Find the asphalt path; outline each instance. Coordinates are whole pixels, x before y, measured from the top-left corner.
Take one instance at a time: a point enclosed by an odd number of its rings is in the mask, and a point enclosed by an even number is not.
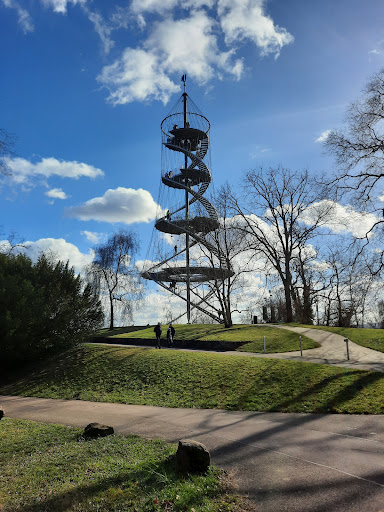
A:
[[[351,341],[348,342],[349,350],[349,360],[347,357],[345,338],[337,334],[317,329],[302,327],[281,326],[270,324],[259,324],[254,327],[271,327],[289,330],[297,333],[299,347],[299,336],[304,335],[314,340],[320,344],[319,348],[303,350],[301,355],[301,351],[297,351],[282,353],[268,353],[264,354],[249,352],[232,351],[218,352],[226,355],[284,359],[306,362],[324,364],[341,367],[384,372],[384,353],[373,350],[359,345]],[[189,349],[174,348],[166,350],[179,350],[187,352],[191,352],[195,351],[204,352],[203,350]],[[114,343],[115,344],[108,343],[108,345],[137,347],[141,345],[134,345]],[[268,338],[266,338],[267,353],[268,351]],[[144,348],[149,348],[146,346],[140,346]]]
[[[84,427],[94,421],[112,425],[117,433],[132,434],[174,442],[184,438],[194,439],[204,443],[210,449],[213,464],[230,471],[238,486],[238,492],[248,497],[258,512],[290,511],[295,512],[384,512],[384,415],[331,415],[237,412],[195,409],[176,409],[145,406],[5,396],[0,396],[0,403],[9,417]],[[317,329],[280,326],[312,338],[320,343],[319,348],[309,350],[280,354],[260,354],[237,352],[224,352],[237,356],[270,357],[380,371],[384,371],[384,354],[350,343],[350,359],[347,361],[344,337]]]
[[[117,433],[132,434],[174,442],[184,438],[197,440],[205,444],[211,452],[213,464],[230,471],[238,485],[238,492],[248,497],[256,511],[269,512],[283,511],[302,512],[375,512],[384,511],[384,416],[329,415],[239,412],[195,409],[176,409],[145,406],[5,396],[0,396],[0,404],[9,417],[84,427],[94,421],[112,425]]]

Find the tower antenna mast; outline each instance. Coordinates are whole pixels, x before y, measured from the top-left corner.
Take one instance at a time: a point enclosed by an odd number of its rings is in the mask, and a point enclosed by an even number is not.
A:
[[[191,314],[191,308],[190,285],[190,237],[188,233],[186,233],[186,289],[187,319],[187,323],[190,324]],[[188,128],[187,113],[187,100],[188,96],[186,90],[186,73],[182,77],[182,81],[184,85],[183,100],[183,114],[184,128]],[[186,176],[185,181],[186,188],[185,193],[185,216],[186,222],[188,225],[189,215],[189,196],[187,188],[188,188],[188,179]],[[184,169],[187,170],[188,166],[188,158],[185,153],[184,160]]]

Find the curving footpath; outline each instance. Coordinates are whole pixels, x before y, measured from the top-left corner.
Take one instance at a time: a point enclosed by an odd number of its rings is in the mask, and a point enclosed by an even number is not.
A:
[[[184,438],[195,439],[205,444],[211,452],[213,464],[230,471],[236,481],[239,493],[248,497],[256,512],[264,512],[384,512],[384,415],[334,415],[248,412],[195,409],[176,409],[146,406],[89,402],[74,400],[61,400],[8,396],[0,396],[0,403],[8,417],[83,427],[93,421],[112,425],[117,433],[132,434],[174,442]],[[320,343],[320,348],[303,351],[303,358],[298,351],[281,354],[262,354],[231,352],[237,356],[267,357],[289,359],[371,370],[384,371],[384,354],[350,343],[350,361],[346,360],[344,337],[329,332],[306,328],[280,326],[309,337]]]
[[[298,336],[301,334],[307,336],[320,344],[319,348],[303,350],[303,355],[301,356],[300,351],[287,352],[283,353],[271,353],[263,354],[259,353],[230,351],[220,352],[227,355],[284,359],[338,366],[348,368],[384,372],[384,353],[379,352],[359,345],[349,340],[349,351],[350,359],[347,360],[346,344],[343,336],[322,330],[303,327],[296,327],[262,324],[263,327],[267,326],[297,332]],[[108,345],[131,347],[139,347],[148,348],[147,346],[141,345],[134,345],[114,343],[108,343]],[[172,348],[166,350],[179,350],[189,352],[204,352],[203,350],[191,349]]]
[[[384,353],[373,350],[359,345],[349,340],[349,361],[347,358],[346,344],[343,336],[337,334],[322,330],[303,327],[294,327],[273,325],[272,327],[293,331],[306,336],[319,343],[320,347],[313,349],[303,350],[303,356],[301,356],[300,351],[272,354],[261,354],[262,357],[286,359],[325,364],[358,369],[384,372]]]

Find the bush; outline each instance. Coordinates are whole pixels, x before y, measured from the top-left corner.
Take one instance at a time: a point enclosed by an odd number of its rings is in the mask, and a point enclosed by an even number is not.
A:
[[[64,350],[81,342],[102,325],[103,317],[100,302],[89,285],[85,285],[79,276],[75,276],[73,268],[69,268],[68,263],[49,261],[43,254],[35,264],[27,257],[22,255],[0,254],[0,346],[3,363],[11,363],[36,359],[43,355]]]

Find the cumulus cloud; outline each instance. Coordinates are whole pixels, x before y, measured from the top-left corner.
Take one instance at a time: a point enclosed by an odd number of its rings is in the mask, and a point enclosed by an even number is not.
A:
[[[43,158],[40,162],[34,163],[22,158],[12,158],[6,157],[4,160],[11,173],[9,177],[15,184],[30,184],[32,177],[42,177],[47,178],[53,176],[58,176],[64,178],[78,179],[81,177],[95,178],[104,175],[103,171],[90,165],[75,161],[65,161],[54,158]]]
[[[67,8],[69,4],[74,4],[72,5],[80,4],[84,4],[88,1],[86,0],[41,0],[44,5],[48,7],[51,7],[54,11],[59,13],[64,14],[67,12]]]
[[[252,42],[258,47],[262,56],[273,54],[278,57],[283,46],[292,42],[294,38],[286,29],[276,26],[273,21],[265,12],[263,0],[220,0],[216,3],[212,0],[201,0],[193,2],[189,0],[133,0],[130,11],[137,19],[142,29],[146,27],[142,41],[136,48],[128,47],[115,62],[104,67],[98,77],[99,82],[109,89],[108,101],[115,105],[138,101],[159,100],[166,104],[171,95],[180,90],[173,77],[185,73],[188,61],[188,75],[201,84],[206,84],[214,78],[222,79],[226,77],[239,80],[243,73],[244,67],[243,58],[236,58],[241,43]],[[151,15],[151,25],[147,24],[146,15]],[[224,50],[222,43],[223,38],[226,45]]]
[[[140,101],[155,99],[167,103],[171,95],[179,91],[181,87],[173,82],[169,76],[175,73],[181,74],[185,72],[185,63],[188,62],[188,74],[202,85],[211,79],[219,72],[228,74],[237,79],[241,76],[243,69],[242,59],[233,60],[234,50],[223,52],[218,49],[217,37],[214,33],[216,22],[203,11],[195,11],[190,17],[178,20],[166,19],[155,24],[151,34],[144,43],[143,48],[126,48],[122,56],[112,64],[104,67],[97,79],[110,90],[109,101],[115,105],[128,103],[136,100]]]
[[[215,66],[224,71],[235,74],[238,79],[241,72],[238,62],[232,63],[231,58],[233,52],[220,52],[218,48],[217,39],[214,33],[216,22],[203,10],[194,12],[187,18],[178,20],[168,19],[156,24],[145,45],[151,51],[156,51],[160,53],[164,68],[172,72],[182,73],[185,69],[186,63],[188,61],[188,74],[203,84],[213,77]]]
[[[311,224],[313,219],[313,211],[319,208],[328,213],[324,221],[323,225],[335,233],[351,233],[356,237],[364,237],[367,233],[379,219],[375,214],[360,212],[348,205],[344,206],[336,202],[329,200],[325,200],[313,204],[305,213],[301,219],[308,224]]]
[[[51,198],[64,200],[65,199],[69,198],[68,197],[64,191],[60,188],[55,188],[46,192],[45,195]]]
[[[104,233],[100,233],[87,231],[85,230],[86,231],[81,231],[81,234],[86,237],[87,240],[94,244],[96,244],[100,242],[105,236],[105,234]]]
[[[6,7],[15,9],[18,15],[18,20],[19,24],[24,32],[25,33],[31,32],[34,30],[34,26],[31,17],[28,12],[23,8],[20,5],[17,1],[13,0],[1,0],[4,6]]]
[[[82,220],[93,220],[112,223],[122,222],[128,225],[137,222],[143,222],[148,223],[153,221],[159,208],[148,191],[141,189],[136,190],[129,188],[119,187],[116,189],[110,189],[105,192],[104,196],[91,199],[87,201],[82,205],[76,207],[72,207],[67,210],[67,215]]]
[[[125,47],[117,60],[104,66],[96,79],[109,90],[108,101],[115,105],[133,102],[158,100],[167,103],[171,95],[179,91],[180,87],[177,83],[181,74],[186,72],[186,62],[188,62],[188,74],[202,86],[214,79],[240,79],[244,71],[244,60],[238,55],[243,44],[251,43],[257,46],[262,56],[273,55],[277,58],[284,46],[293,42],[294,38],[286,29],[275,24],[265,7],[266,0],[133,0],[127,6],[112,6],[111,14],[105,19],[101,13],[90,9],[91,2],[84,0],[41,0],[42,4],[58,13],[65,14],[69,6],[79,5],[92,24],[102,43],[104,53],[108,54],[115,43],[112,39],[113,30],[138,28],[132,23],[135,19],[140,28],[137,47]],[[27,11],[21,8],[16,0],[0,0],[5,6],[17,9],[20,22],[26,31],[32,30],[33,26]]]
[[[319,137],[315,139],[316,144],[317,143],[321,143],[325,141],[328,137],[332,130],[330,129],[326,129],[328,130],[323,131]]]
[[[23,242],[23,246],[18,247],[13,250],[13,253],[20,253],[25,254],[35,262],[41,254],[44,253],[52,257],[56,260],[69,261],[69,265],[74,267],[76,272],[81,273],[85,266],[91,263],[94,257],[93,251],[89,249],[88,253],[82,253],[78,248],[78,247],[62,238],[43,238],[36,241],[29,241]]]
[[[254,42],[260,50],[262,55],[273,54],[277,57],[280,53],[282,47],[293,42],[294,38],[286,29],[275,25],[273,21],[264,11],[264,0],[218,0],[218,14],[227,45],[228,44],[246,40],[250,40]]]
[[[97,79],[110,90],[108,101],[115,105],[129,103],[133,101],[156,100],[161,100],[166,105],[171,95],[179,91],[180,87],[173,82],[159,66],[159,60],[157,56],[149,51],[141,49],[126,48],[121,58],[117,60],[112,64],[104,67]]]

